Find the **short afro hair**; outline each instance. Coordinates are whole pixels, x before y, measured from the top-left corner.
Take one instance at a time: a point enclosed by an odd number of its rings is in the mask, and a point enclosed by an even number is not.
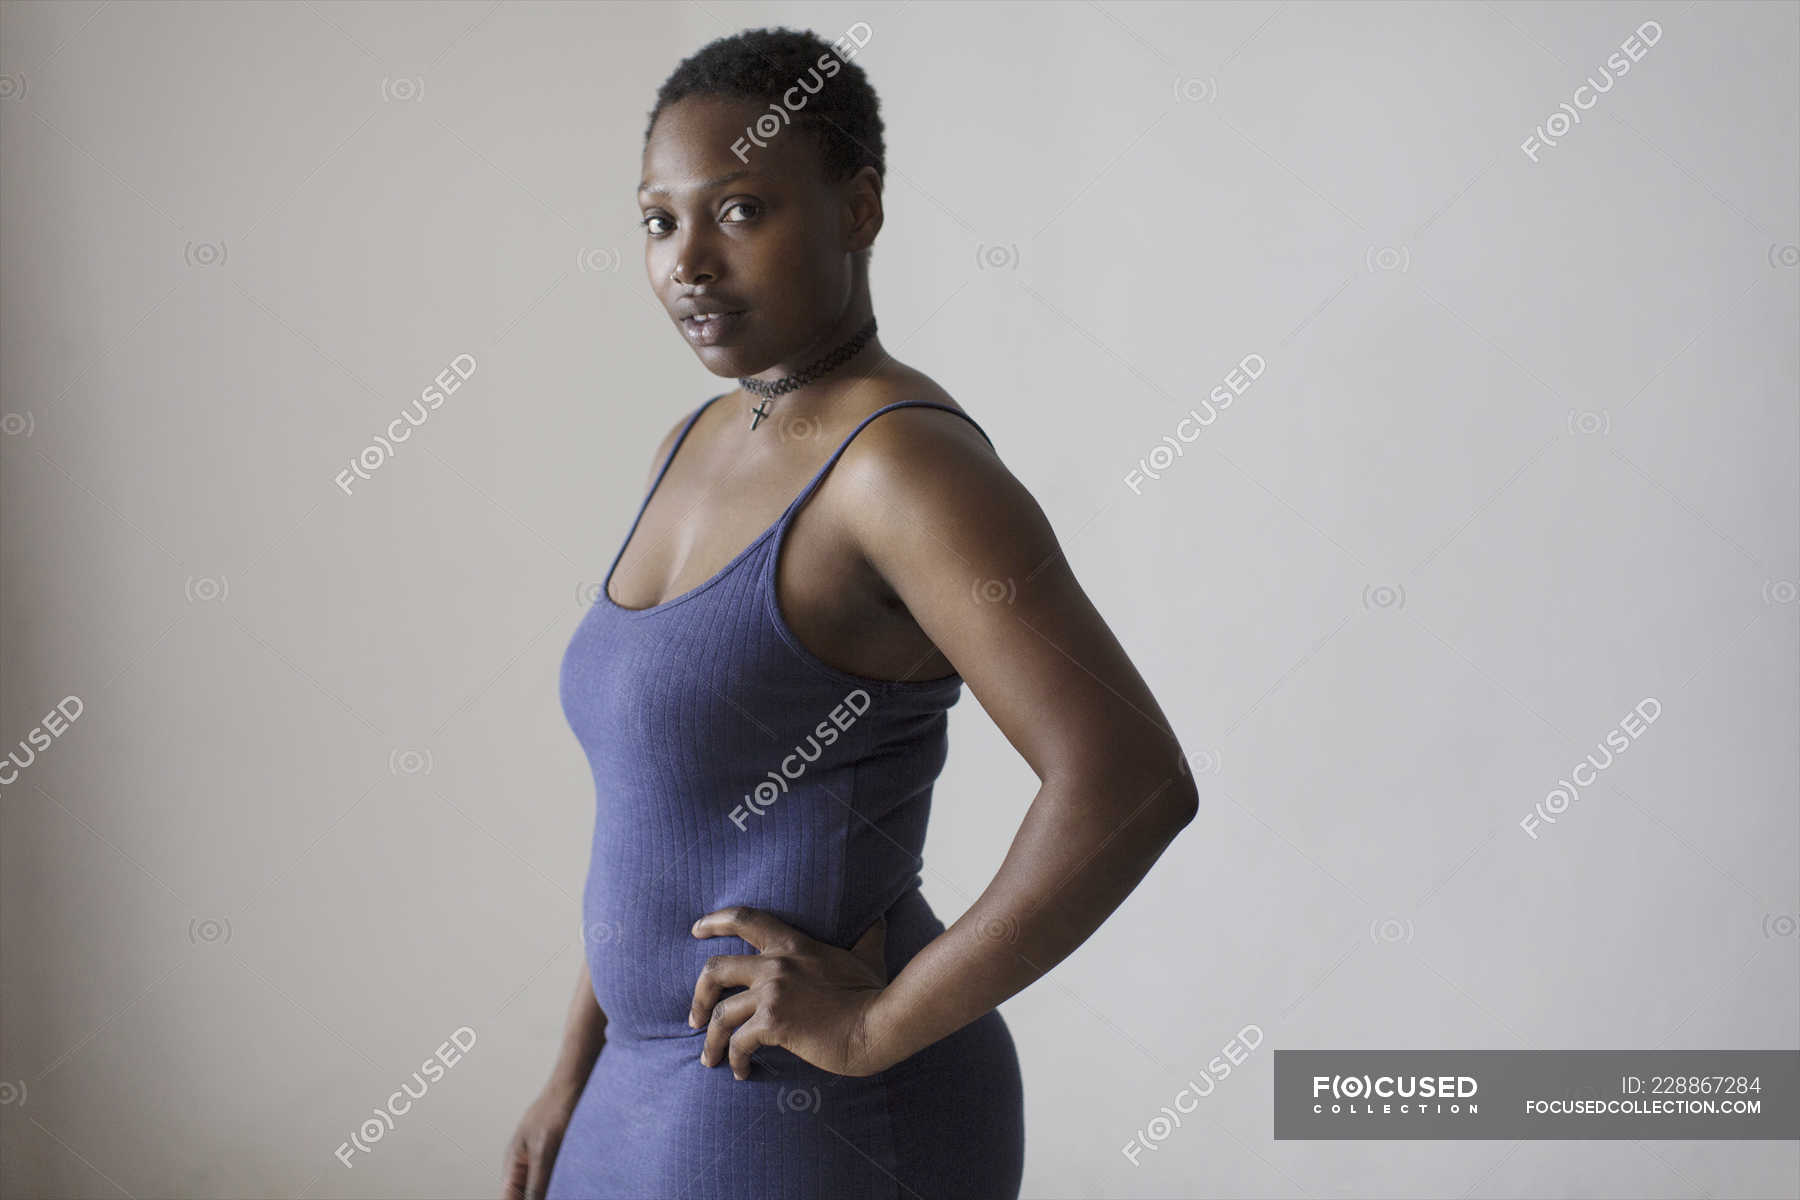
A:
[[[885,179],[885,150],[878,98],[861,67],[841,57],[831,44],[812,32],[776,27],[748,30],[710,42],[678,64],[659,89],[645,129],[646,144],[657,119],[665,108],[690,95],[713,95],[777,106],[795,126],[805,131],[819,148],[827,180],[844,180],[867,164]],[[790,110],[780,98],[798,85],[804,97],[803,106]],[[835,60],[836,74],[820,68],[826,59]]]

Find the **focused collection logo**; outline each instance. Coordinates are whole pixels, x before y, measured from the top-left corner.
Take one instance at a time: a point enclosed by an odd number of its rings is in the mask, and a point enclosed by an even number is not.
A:
[[[1377,1114],[1473,1114],[1479,1112],[1479,1105],[1472,1102],[1478,1091],[1478,1081],[1471,1076],[1365,1075],[1316,1075],[1311,1078],[1312,1112],[1317,1113],[1372,1115]]]

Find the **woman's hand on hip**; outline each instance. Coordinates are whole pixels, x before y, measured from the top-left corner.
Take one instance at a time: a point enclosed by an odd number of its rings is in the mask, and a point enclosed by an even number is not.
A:
[[[758,909],[738,905],[705,915],[691,929],[696,938],[736,935],[757,949],[757,954],[718,955],[710,958],[698,977],[688,1024],[708,1029],[700,1057],[704,1066],[716,1066],[728,1057],[736,1079],[748,1078],[751,1054],[762,1045],[780,1046],[820,1069],[844,1076],[868,1076],[890,1066],[871,1043],[867,1013],[887,983],[884,952],[886,918],[883,914],[849,951],[817,940]],[[722,994],[733,987],[745,989],[728,996]]]

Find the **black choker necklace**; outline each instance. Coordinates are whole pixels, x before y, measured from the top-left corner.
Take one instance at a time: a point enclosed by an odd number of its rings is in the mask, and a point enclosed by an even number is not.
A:
[[[762,403],[752,410],[754,414],[751,426],[752,431],[768,413],[768,401],[804,385],[829,372],[856,355],[875,333],[878,324],[872,316],[867,323],[850,339],[827,355],[796,374],[786,376],[774,382],[765,382],[750,378],[739,377],[738,382],[740,386],[762,398]]]

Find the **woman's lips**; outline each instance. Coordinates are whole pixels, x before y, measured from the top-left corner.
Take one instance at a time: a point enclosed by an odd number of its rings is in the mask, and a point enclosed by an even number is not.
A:
[[[683,318],[678,322],[691,344],[709,346],[722,344],[738,332],[743,323],[746,313],[741,310],[732,313],[704,314]]]

